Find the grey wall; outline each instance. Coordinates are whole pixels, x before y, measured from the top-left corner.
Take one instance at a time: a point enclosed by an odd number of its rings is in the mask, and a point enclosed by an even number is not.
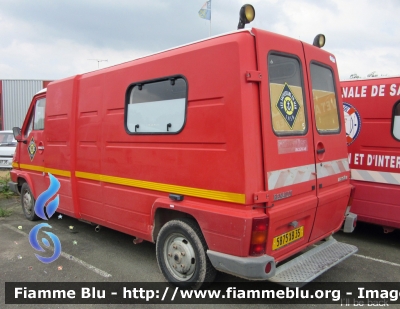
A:
[[[43,81],[39,80],[2,80],[2,94],[3,112],[3,116],[4,130],[10,130],[14,127],[21,127],[33,96],[39,91],[43,88]]]

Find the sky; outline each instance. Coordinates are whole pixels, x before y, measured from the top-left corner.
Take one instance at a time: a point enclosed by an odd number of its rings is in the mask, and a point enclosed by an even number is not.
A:
[[[198,12],[206,0],[140,0],[0,0],[0,79],[26,79],[55,80],[91,71],[125,62],[143,56],[209,37],[210,22],[199,17]],[[322,33],[327,37],[324,49],[335,55],[341,80],[348,79],[352,73],[364,78],[372,73],[379,76],[400,76],[400,0],[212,0],[211,36],[237,30],[240,7],[246,3],[252,4],[256,10],[255,20],[245,28],[255,27],[298,39],[312,44],[315,35]]]

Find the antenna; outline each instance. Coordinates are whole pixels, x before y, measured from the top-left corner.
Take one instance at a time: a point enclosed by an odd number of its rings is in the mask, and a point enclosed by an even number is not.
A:
[[[102,62],[108,62],[108,61],[106,58],[105,60],[99,59],[86,59],[89,60],[93,60],[98,62],[98,69],[99,67],[99,63]]]

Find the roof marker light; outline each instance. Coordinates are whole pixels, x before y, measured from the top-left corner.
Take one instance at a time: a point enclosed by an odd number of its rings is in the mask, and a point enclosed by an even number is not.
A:
[[[239,15],[240,17],[238,26],[237,30],[242,29],[246,26],[244,25],[247,24],[253,21],[255,17],[255,11],[253,6],[249,4],[246,4],[241,7]]]
[[[326,40],[324,35],[323,34],[319,34],[314,38],[313,45],[320,48],[322,48],[325,44]]]

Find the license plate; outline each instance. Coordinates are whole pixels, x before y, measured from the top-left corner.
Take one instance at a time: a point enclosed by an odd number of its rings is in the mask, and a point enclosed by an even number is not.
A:
[[[278,249],[303,237],[304,231],[304,225],[300,227],[286,233],[280,235],[276,237],[274,237],[273,241],[272,250],[274,250]]]

